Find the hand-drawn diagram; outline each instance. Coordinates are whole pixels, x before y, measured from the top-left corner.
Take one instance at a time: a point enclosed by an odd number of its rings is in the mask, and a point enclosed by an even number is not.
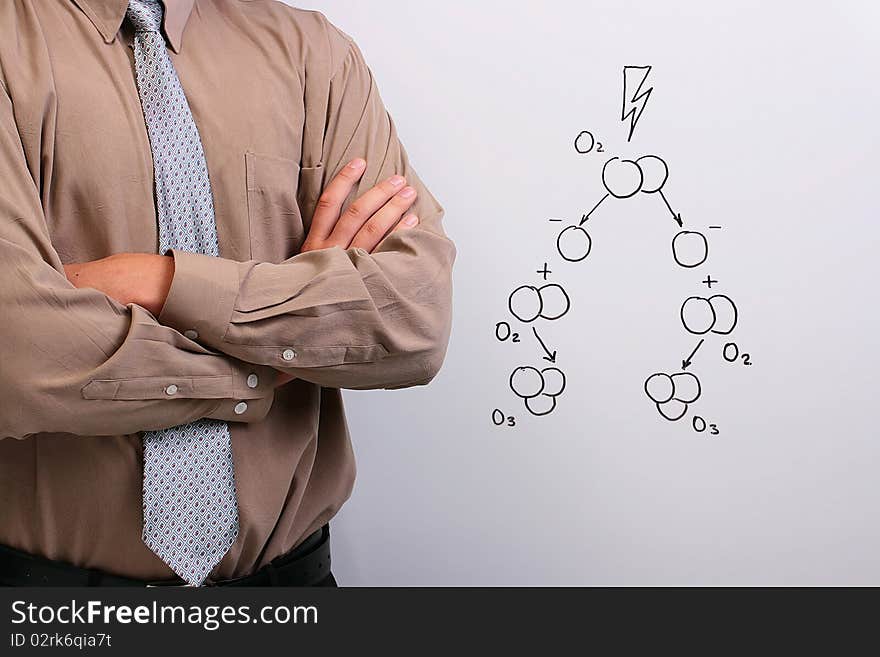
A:
[[[590,254],[592,247],[592,241],[588,232],[580,226],[570,226],[562,231],[557,238],[557,249],[563,259],[572,262],[579,262],[585,260]]]
[[[533,367],[520,367],[512,372],[509,383],[511,390],[519,397],[524,400],[525,407],[532,415],[539,416],[548,415],[556,409],[557,399],[564,392],[566,384],[566,378],[564,373],[556,367],[552,367],[539,370]]]
[[[556,235],[556,253],[569,265],[586,262],[593,251],[594,243],[587,226],[593,216],[608,203],[624,202],[638,194],[655,195],[662,200],[662,211],[670,214],[677,231],[671,241],[674,266],[694,271],[709,262],[710,243],[706,232],[685,227],[685,220],[672,204],[665,192],[671,171],[664,158],[649,153],[633,160],[614,155],[605,161],[601,175],[604,194],[577,222],[567,226]],[[539,270],[544,282],[542,286],[522,285],[513,291],[508,300],[508,310],[514,319],[530,325],[543,359],[553,366],[542,369],[530,366],[517,367],[510,376],[509,387],[531,415],[540,417],[552,414],[566,387],[566,376],[557,363],[558,352],[549,348],[538,332],[537,322],[542,319],[552,323],[565,317],[571,309],[571,299],[563,286],[546,282],[552,271],[548,262]],[[679,422],[702,397],[703,389],[700,378],[689,370],[706,343],[712,336],[731,336],[740,321],[738,308],[730,296],[711,293],[707,296],[693,295],[686,298],[680,308],[679,316],[684,332],[701,338],[689,355],[680,361],[680,371],[655,373],[645,380],[644,390],[661,417],[671,422]],[[652,66],[625,66],[624,71],[623,107],[620,120],[627,123],[626,142],[630,142],[654,90],[647,82]],[[728,342],[718,348],[719,362],[752,366],[752,355],[742,351],[736,342]],[[577,153],[590,156],[605,152],[605,147],[591,131],[582,131],[575,137],[574,146]],[[519,333],[507,321],[496,325],[496,338],[502,342],[521,342]],[[709,423],[700,415],[693,415],[692,424],[695,432],[719,435],[718,425]],[[515,426],[515,418],[495,409],[492,419],[497,426]],[[711,289],[720,282],[708,274],[700,283]],[[708,225],[708,231],[723,230],[723,225]]]
[[[652,70],[652,66],[625,66],[624,71],[624,88],[623,103],[621,115],[621,121],[625,122],[630,118],[629,132],[627,142],[631,141],[636,127],[642,115],[653,92],[654,88],[643,89]]]
[[[583,155],[589,154],[593,152],[601,153],[605,152],[605,148],[602,142],[598,141],[594,135],[588,131],[582,131],[575,140],[575,150],[579,153]]]
[[[730,335],[736,327],[738,320],[738,312],[736,306],[730,298],[724,295],[716,295],[710,298],[696,297],[689,297],[683,304],[681,310],[681,319],[686,330],[695,335],[704,335],[710,332],[719,335]]]
[[[694,268],[698,267],[706,262],[708,258],[709,252],[708,240],[704,234],[692,231],[682,231],[675,236],[672,247],[674,258],[676,263],[685,268]]]
[[[519,287],[510,295],[508,304],[511,314],[516,318],[525,323],[531,323],[540,318],[553,321],[562,318],[570,309],[570,298],[560,285],[549,284],[539,288],[526,285]]]
[[[702,391],[699,379],[693,374],[685,372],[670,375],[666,373],[658,373],[651,376],[645,381],[645,390],[649,398],[655,403],[660,414],[669,421],[676,422],[686,416],[690,404],[694,403],[700,398]]]
[[[663,190],[669,177],[668,165],[657,155],[647,155],[634,160],[624,160],[614,156],[605,163],[602,174],[602,181],[607,193],[582,218],[579,225],[582,227],[609,198],[623,200],[631,198],[640,193],[652,195],[658,194],[679,227],[683,227],[682,215],[674,210]]]

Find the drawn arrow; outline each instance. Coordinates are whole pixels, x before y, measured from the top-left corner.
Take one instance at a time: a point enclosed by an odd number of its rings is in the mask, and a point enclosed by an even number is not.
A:
[[[697,345],[696,347],[687,359],[682,361],[682,370],[687,370],[690,366],[694,357],[701,347],[705,341],[703,338]]]
[[[550,351],[540,337],[536,329],[533,326],[533,332],[537,340],[546,354],[548,354],[543,359],[551,363],[556,364],[557,351]]]
[[[661,189],[659,192],[665,203],[667,207],[671,213],[674,219],[680,227],[683,227],[683,221],[680,213],[676,213]]]
[[[609,198],[610,194],[606,194],[593,208],[590,212],[584,215],[580,223],[580,226],[583,226],[589,219],[594,212]]]

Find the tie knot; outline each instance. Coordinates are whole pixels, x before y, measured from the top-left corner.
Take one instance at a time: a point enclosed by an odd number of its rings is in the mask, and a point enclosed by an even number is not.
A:
[[[158,32],[161,26],[163,13],[163,5],[157,0],[129,0],[129,4],[126,12],[126,16],[136,32]]]

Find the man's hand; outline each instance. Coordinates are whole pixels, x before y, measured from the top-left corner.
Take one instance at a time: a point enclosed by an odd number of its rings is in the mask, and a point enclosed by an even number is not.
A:
[[[344,249],[360,247],[371,253],[389,232],[414,228],[420,222],[416,215],[408,212],[416,200],[417,194],[415,189],[406,185],[406,180],[401,176],[394,176],[378,184],[358,198],[342,213],[342,205],[365,172],[367,164],[363,159],[354,159],[328,184],[319,198],[309,231],[302,248],[302,253],[339,246]]]
[[[400,176],[393,176],[374,187],[353,202],[343,214],[342,209],[343,204],[365,172],[367,164],[363,159],[354,159],[327,185],[319,199],[308,234],[301,249],[302,253],[338,246],[344,249],[359,247],[371,253],[387,234],[394,231],[411,229],[418,225],[419,219],[415,214],[407,213],[417,198],[416,190],[406,185],[405,179]],[[279,372],[276,386],[283,385],[296,377]]]
[[[173,257],[150,254],[130,253],[119,253],[94,261],[64,265],[66,276],[75,287],[96,289],[123,304],[135,303],[148,310],[156,317],[161,313],[174,273]],[[276,370],[275,388],[291,381],[294,377]]]
[[[367,163],[361,158],[349,163],[327,186],[319,199],[309,232],[302,248],[302,253],[338,246],[344,249],[359,247],[371,253],[389,232],[411,229],[419,224],[417,215],[408,212],[417,198],[416,190],[406,185],[406,180],[401,176],[394,176],[380,183],[358,198],[342,213],[342,206],[366,170]],[[119,253],[94,261],[64,265],[65,273],[72,284],[79,288],[94,288],[123,304],[136,303],[158,317],[164,305],[174,273],[174,262],[171,256],[136,253]],[[279,371],[275,385],[280,386],[296,378]]]
[[[92,288],[100,291],[124,305],[135,303],[148,310],[155,316],[159,315],[165,302],[174,272],[173,257],[153,254],[131,253],[119,253],[94,261],[64,265],[65,273],[69,281],[77,288]]]

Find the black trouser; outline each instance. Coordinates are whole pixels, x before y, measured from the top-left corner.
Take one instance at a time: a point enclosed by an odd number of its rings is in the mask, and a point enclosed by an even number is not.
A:
[[[338,584],[334,576],[331,572],[328,576],[316,583],[309,586],[318,587],[338,587]],[[8,584],[0,580],[0,587],[13,587],[17,585],[12,584]],[[264,586],[271,586],[268,583]]]
[[[319,587],[338,587],[338,585],[333,574],[332,575],[332,571],[327,577],[312,586]]]
[[[180,578],[150,582],[79,567],[66,563],[43,558],[0,545],[0,586],[179,586],[185,584]],[[274,560],[251,575],[231,580],[207,583],[208,586],[295,586],[338,587],[330,568],[329,525],[324,525],[303,540],[296,548]]]

